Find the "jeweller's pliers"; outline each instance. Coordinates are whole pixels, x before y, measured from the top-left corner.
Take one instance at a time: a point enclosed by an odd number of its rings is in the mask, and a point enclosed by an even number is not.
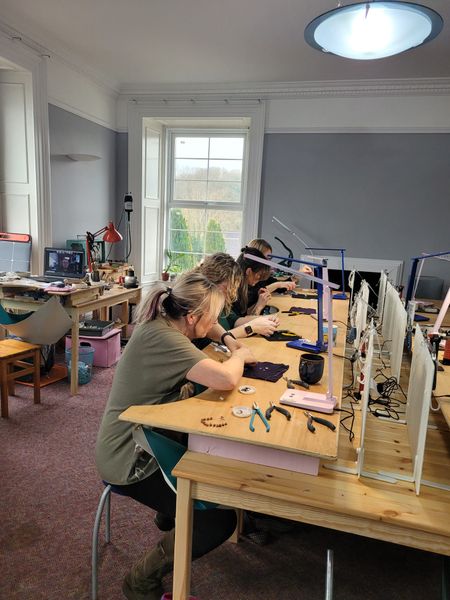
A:
[[[308,430],[312,433],[314,433],[316,428],[314,427],[313,422],[313,421],[323,425],[329,428],[330,430],[335,431],[336,427],[332,422],[322,418],[313,416],[312,414],[307,411],[304,411],[304,413],[308,418],[307,424]]]
[[[255,431],[254,422],[255,415],[258,414],[258,415],[264,424],[266,428],[266,432],[270,432],[270,425],[264,416],[256,402],[253,402],[252,408],[252,412],[249,427],[250,431],[254,432]]]
[[[290,378],[284,376],[283,378],[287,383],[287,388],[291,389],[295,389],[293,384],[295,384],[304,387],[305,389],[309,389],[309,384],[301,380],[290,379]]]
[[[271,401],[270,404],[269,408],[267,408],[265,415],[267,420],[270,420],[273,410],[275,410],[280,413],[284,415],[286,417],[288,421],[291,420],[291,414],[288,410],[276,405]]]

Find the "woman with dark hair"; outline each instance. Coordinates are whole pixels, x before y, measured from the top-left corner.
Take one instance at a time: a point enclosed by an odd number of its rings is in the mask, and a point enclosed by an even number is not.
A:
[[[216,341],[220,341],[231,349],[240,345],[235,339],[247,337],[246,326],[251,320],[252,332],[269,337],[273,333],[278,325],[278,318],[270,316],[246,317],[242,318],[232,310],[233,305],[237,300],[245,279],[241,265],[228,254],[224,253],[216,253],[206,257],[194,271],[201,273],[218,286],[224,294],[225,298],[224,308],[217,323],[207,335]],[[204,343],[198,347],[206,347]]]
[[[248,303],[249,311],[253,314],[260,314],[267,302],[269,295],[275,292],[283,293],[294,290],[297,284],[302,272],[306,274],[313,275],[311,267],[305,265],[299,269],[299,276],[291,275],[290,279],[284,280],[279,280],[270,275],[265,280],[261,280],[254,286],[249,288]],[[265,240],[261,238],[255,238],[248,243],[246,247],[257,249],[263,254],[265,259],[270,259],[270,255],[273,253],[272,246]]]
[[[133,441],[133,424],[118,419],[119,415],[131,405],[145,405],[162,404],[179,400],[181,389],[187,380],[218,390],[232,390],[239,382],[246,362],[254,362],[252,353],[244,347],[234,349],[229,359],[223,363],[210,359],[191,343],[191,339],[204,337],[216,321],[223,307],[224,298],[220,289],[202,274],[190,272],[178,277],[172,288],[159,284],[142,301],[137,312],[136,326],[116,369],[111,390],[98,435],[96,447],[96,461],[98,470],[103,480],[111,484],[114,490],[173,518],[176,507],[176,495],[165,481],[154,458]],[[161,600],[161,578],[173,568],[174,530],[173,530],[164,535],[155,548],[146,553],[125,578],[122,590],[128,600]],[[195,511],[192,550],[193,558],[198,558],[218,546],[230,536],[237,524],[234,510],[211,509]]]

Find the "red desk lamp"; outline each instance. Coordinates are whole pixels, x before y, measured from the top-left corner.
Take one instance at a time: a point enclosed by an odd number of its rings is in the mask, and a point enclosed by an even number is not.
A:
[[[93,262],[92,255],[96,237],[104,233],[102,240],[109,243],[114,243],[122,241],[123,237],[119,231],[115,228],[114,223],[110,221],[108,225],[94,233],[86,232],[87,244],[87,263],[88,271],[92,273],[93,267]]]

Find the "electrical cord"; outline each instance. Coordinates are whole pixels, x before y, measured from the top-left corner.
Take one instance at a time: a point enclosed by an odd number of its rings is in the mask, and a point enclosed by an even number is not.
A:
[[[341,408],[335,410],[346,414],[347,415],[340,419],[340,424],[349,434],[349,441],[352,442],[355,436],[353,429],[354,427],[355,415],[354,406],[352,402],[350,402],[351,409],[349,410]],[[350,426],[347,426],[345,422],[351,418]],[[352,394],[348,394],[345,398],[346,398]]]

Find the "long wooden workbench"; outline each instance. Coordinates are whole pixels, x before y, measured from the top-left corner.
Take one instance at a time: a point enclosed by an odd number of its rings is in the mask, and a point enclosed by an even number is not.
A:
[[[227,426],[212,432],[201,430],[200,417],[211,414],[217,417],[234,404],[248,404],[255,396],[243,397],[236,390],[227,395],[209,391],[200,397],[165,407],[131,407],[120,417],[132,422],[224,438],[241,437],[243,441],[304,453],[315,452],[321,459],[318,476],[207,454],[188,451],[173,471],[177,478],[177,516],[174,579],[174,600],[185,600],[189,597],[193,499],[200,499],[277,516],[417,548],[450,556],[450,493],[446,490],[422,486],[420,497],[416,495],[412,483],[399,481],[395,484],[368,478],[359,479],[354,475],[329,469],[330,460],[343,455],[354,461],[346,450],[356,451],[346,438],[347,434],[341,429],[339,449],[337,437],[320,427],[319,438],[307,433],[303,411],[292,408],[294,429],[290,430],[280,414],[279,429],[270,436],[262,428],[252,437],[246,427],[238,423],[232,423],[233,433]],[[394,461],[400,470],[412,465],[407,449],[407,441],[399,425],[383,423],[372,417],[368,430],[367,460],[376,469],[390,468]],[[258,359],[290,363],[289,375],[296,378],[299,352],[287,349],[283,343],[272,343],[256,338],[246,340],[253,347]],[[257,398],[265,410],[267,401],[279,398],[285,384],[281,382],[274,384],[243,379],[243,383],[257,386]],[[345,326],[338,323],[338,344],[335,350],[335,383],[342,388],[343,359]],[[311,337],[306,328],[315,322],[309,317],[289,317],[281,313],[282,326]],[[434,445],[429,450],[428,463],[449,464],[448,438]],[[346,303],[335,301],[333,306],[335,319],[345,322]],[[277,301],[281,307],[294,305],[313,306],[312,301],[284,299]]]

